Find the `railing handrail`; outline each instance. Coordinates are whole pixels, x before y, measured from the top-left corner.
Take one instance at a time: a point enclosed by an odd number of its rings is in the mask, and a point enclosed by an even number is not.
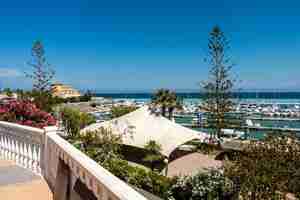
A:
[[[43,129],[35,128],[8,122],[0,121],[0,153],[3,153],[3,158],[13,160],[18,164],[33,171],[43,176],[48,183],[50,187],[55,184],[57,172],[57,160],[63,160],[69,167],[72,175],[81,179],[83,184],[85,184],[98,198],[106,200],[146,200],[146,198],[100,165],[57,134],[57,127],[46,127]]]
[[[49,135],[49,137],[73,159],[92,176],[101,181],[101,184],[109,191],[113,194],[119,199],[130,200],[146,200],[146,198],[140,194],[124,182],[115,176],[96,162],[83,153],[68,142],[56,134]]]
[[[31,133],[43,135],[44,134],[44,130],[42,129],[37,128],[23,125],[18,124],[4,121],[0,121],[0,126],[5,126],[3,127],[17,129],[23,131],[27,131]]]

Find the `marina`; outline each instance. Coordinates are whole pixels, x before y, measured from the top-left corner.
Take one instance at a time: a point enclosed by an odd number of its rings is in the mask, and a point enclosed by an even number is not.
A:
[[[266,99],[256,98],[252,98],[248,99],[243,99],[239,100],[235,107],[236,113],[243,113],[244,117],[244,121],[242,126],[233,128],[246,133],[248,139],[261,139],[265,137],[269,134],[272,134],[277,132],[292,133],[300,136],[300,111],[299,107],[300,103],[300,99],[293,98],[291,99],[282,98],[284,99],[276,98],[274,99],[270,98]],[[182,109],[178,110],[175,110],[174,117],[174,121],[179,124],[192,129],[209,133],[211,130],[202,125],[206,118],[202,116],[202,122],[199,121],[199,113],[201,113],[199,106],[202,101],[200,98],[182,98]],[[115,105],[130,105],[140,107],[151,102],[151,95],[141,94],[132,94],[122,95],[113,94],[111,98],[101,94],[97,94],[96,101],[101,105],[106,105],[106,109],[101,112],[96,112],[98,116],[105,116],[107,120],[107,115],[110,106]],[[184,96],[188,96],[185,94],[178,94]],[[124,96],[130,97],[125,99]]]

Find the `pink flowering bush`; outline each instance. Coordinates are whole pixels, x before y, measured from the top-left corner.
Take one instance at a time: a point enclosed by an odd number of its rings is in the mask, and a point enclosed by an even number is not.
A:
[[[3,121],[7,121],[17,123],[23,125],[41,128],[48,126],[56,125],[56,121],[54,117],[50,114],[37,108],[35,104],[34,104],[30,101],[12,101],[7,104],[1,105],[0,106],[0,120]]]

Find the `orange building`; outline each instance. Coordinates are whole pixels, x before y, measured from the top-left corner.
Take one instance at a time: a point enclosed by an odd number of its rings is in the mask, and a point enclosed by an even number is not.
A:
[[[77,97],[81,96],[80,92],[77,90],[68,85],[63,84],[59,83],[56,83],[51,85],[51,92],[53,96],[57,96],[63,98]]]

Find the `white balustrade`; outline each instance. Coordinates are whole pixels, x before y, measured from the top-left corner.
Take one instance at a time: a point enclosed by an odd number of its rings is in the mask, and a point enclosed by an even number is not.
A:
[[[97,163],[84,154],[58,135],[53,133],[56,131],[50,129],[49,133],[46,132],[47,141],[46,148],[45,157],[50,165],[48,165],[49,169],[49,179],[54,183],[56,172],[57,164],[59,159],[63,160],[65,164],[69,166],[71,173],[75,180],[78,178],[81,182],[85,184],[89,190],[93,191],[94,195],[99,199],[104,200],[117,200],[121,199],[128,200],[146,200],[146,198],[141,195],[122,181],[103,168]]]
[[[43,130],[0,121],[0,159],[13,160],[19,165],[31,170],[36,173],[42,175],[48,183],[53,192],[55,190],[55,186],[59,160],[62,160],[69,168],[71,175],[71,183],[70,187],[74,187],[76,180],[80,179],[83,184],[100,200],[146,200],[146,198],[137,192],[125,183],[116,177],[69,143],[57,134],[57,127],[47,127]]]
[[[43,141],[44,131],[40,129],[24,126],[19,125],[6,122],[0,122],[0,157],[7,160],[13,160],[19,165],[23,167],[31,170],[39,174],[41,173],[40,161],[41,153],[41,148]]]

